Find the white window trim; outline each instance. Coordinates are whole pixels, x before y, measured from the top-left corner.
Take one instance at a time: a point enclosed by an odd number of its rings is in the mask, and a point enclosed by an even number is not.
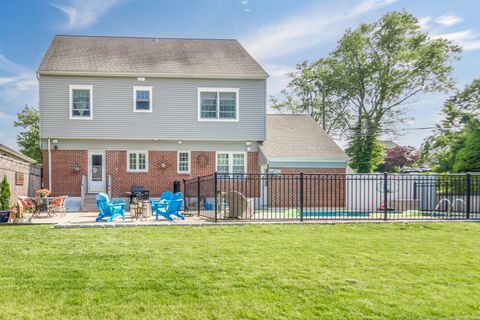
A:
[[[132,106],[133,112],[140,112],[138,113],[146,112],[150,112],[150,114],[153,110],[152,105],[153,107],[153,94],[152,96],[153,91],[153,87],[149,86],[133,86],[133,102]],[[150,96],[149,103],[149,109],[147,110],[137,110],[136,107],[136,92],[138,91],[149,91],[149,98]]]
[[[190,174],[191,172],[191,152],[189,151],[184,151],[180,150],[178,151],[177,152],[177,173],[180,174]],[[188,171],[180,171],[180,153],[187,153],[188,155]]]
[[[237,151],[218,151],[216,152],[215,165],[215,171],[218,172],[218,154],[228,154],[229,156],[229,173],[227,174],[234,174],[233,171],[233,154],[243,154],[245,163],[244,164],[244,173],[248,173],[248,160],[247,156],[248,156],[247,152]],[[235,173],[238,174],[240,173]]]
[[[126,160],[127,172],[148,172],[149,166],[149,158],[148,151],[144,150],[131,150],[127,151],[127,156]],[[134,154],[132,153],[136,154],[141,153],[145,153],[145,169],[130,169],[129,161],[130,157],[130,154]],[[137,166],[138,168],[138,164],[137,162]]]
[[[72,120],[93,120],[93,85],[69,85],[69,119]],[[72,116],[73,106],[73,90],[89,90],[90,94],[90,116],[88,117],[80,117]]]
[[[239,122],[239,111],[240,107],[239,100],[239,88],[228,88],[206,87],[198,87],[197,90],[197,113],[198,121],[222,122]],[[201,92],[215,92],[217,93],[223,92],[236,93],[236,115],[235,119],[222,119],[218,117],[220,112],[218,102],[218,94],[217,95],[217,119],[209,118],[201,118]]]

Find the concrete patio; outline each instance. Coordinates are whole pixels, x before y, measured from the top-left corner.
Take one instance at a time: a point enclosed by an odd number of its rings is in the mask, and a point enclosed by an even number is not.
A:
[[[209,219],[200,217],[187,215],[185,220],[177,219],[173,222],[167,220],[163,218],[161,218],[157,221],[154,216],[150,217],[145,217],[142,219],[133,219],[131,214],[128,210],[125,215],[125,222],[120,217],[111,222],[94,222],[98,215],[98,212],[90,211],[88,212],[68,212],[63,216],[56,215],[52,217],[43,212],[40,215],[33,218],[30,224],[50,224],[55,225],[56,228],[83,227],[100,227],[120,226],[118,225],[127,226],[154,225],[186,224],[189,225],[203,223],[208,223]]]

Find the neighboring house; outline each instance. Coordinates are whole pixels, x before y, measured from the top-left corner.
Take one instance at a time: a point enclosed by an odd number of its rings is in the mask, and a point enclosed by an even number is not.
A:
[[[5,175],[7,178],[8,183],[9,181],[12,196],[11,199],[12,203],[19,196],[35,196],[35,191],[41,188],[41,175],[40,168],[34,165],[36,161],[0,143],[0,181]]]
[[[44,154],[44,185],[57,195],[63,194],[78,198],[81,193],[82,175],[87,179],[87,193],[109,191],[114,196],[121,196],[135,185],[144,186],[155,197],[163,191],[172,189],[174,181],[220,172],[259,173],[261,164],[264,169],[278,167],[285,171],[310,169],[328,173],[329,167],[336,172],[344,172],[345,157],[328,137],[313,121],[303,116],[266,116],[266,80],[268,75],[263,69],[236,40],[170,39],[118,37],[56,36],[38,69],[40,96],[41,137]],[[301,152],[282,160],[275,151],[283,142],[288,150]],[[310,149],[327,146],[310,142],[319,138],[336,150],[332,154],[324,148],[316,152]],[[291,137],[297,141],[287,140],[277,135],[285,130],[301,131]],[[297,127],[297,121],[303,121],[318,132],[305,131],[302,124]],[[259,155],[259,147],[262,143],[265,152]]]
[[[389,152],[387,151],[389,150],[398,146],[399,146],[398,144],[391,140],[379,140],[380,145],[382,146],[385,152]]]

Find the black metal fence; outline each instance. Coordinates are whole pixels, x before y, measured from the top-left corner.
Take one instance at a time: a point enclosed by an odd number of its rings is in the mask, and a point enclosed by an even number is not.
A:
[[[340,220],[449,220],[480,219],[480,174],[302,174],[215,174],[184,181],[185,211],[214,220]]]

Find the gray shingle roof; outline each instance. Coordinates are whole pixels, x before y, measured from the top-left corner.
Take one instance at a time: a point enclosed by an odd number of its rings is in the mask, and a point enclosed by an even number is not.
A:
[[[146,75],[182,76],[188,75],[201,77],[208,76],[250,78],[267,78],[268,74],[264,70],[236,40],[230,39],[178,39],[135,37],[74,36],[56,35],[53,40],[38,69],[39,73],[102,73]]]
[[[262,146],[263,151],[268,160],[274,158],[292,159],[296,158],[301,159],[324,160],[343,160],[348,158],[344,152],[322,128],[308,115],[287,115],[273,114],[267,116],[267,135],[266,140]]]

